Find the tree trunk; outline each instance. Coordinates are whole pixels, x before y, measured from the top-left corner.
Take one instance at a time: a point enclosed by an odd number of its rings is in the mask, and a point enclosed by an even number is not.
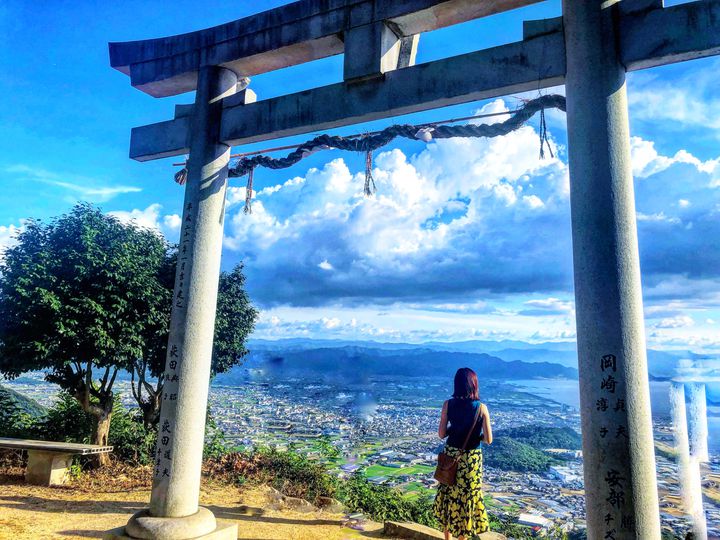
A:
[[[108,438],[112,413],[112,406],[110,406],[110,410],[105,412],[103,415],[95,417],[95,422],[93,438],[93,444],[104,446],[108,446]],[[93,460],[98,467],[104,467],[110,465],[110,460],[109,453],[101,453],[95,455]]]
[[[156,428],[159,421],[161,404],[160,397],[162,394],[162,388],[161,386],[159,392],[153,395],[149,396],[147,400],[142,402],[141,407],[143,418],[144,429],[148,432]]]

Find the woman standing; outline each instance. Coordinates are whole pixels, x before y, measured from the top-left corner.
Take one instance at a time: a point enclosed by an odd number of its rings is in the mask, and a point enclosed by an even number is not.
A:
[[[452,534],[462,540],[489,530],[488,516],[483,502],[482,485],[482,452],[480,448],[481,441],[491,445],[493,439],[488,408],[479,401],[478,380],[476,373],[468,368],[460,368],[455,375],[453,396],[443,404],[438,433],[440,439],[448,437],[444,452],[454,458],[458,458],[458,464],[455,484],[451,486],[440,484],[437,493],[434,504],[434,514],[444,527],[445,540],[449,540]],[[466,440],[465,451],[462,447]]]

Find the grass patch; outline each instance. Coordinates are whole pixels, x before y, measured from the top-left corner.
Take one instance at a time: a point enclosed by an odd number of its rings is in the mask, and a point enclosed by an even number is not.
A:
[[[436,468],[425,465],[414,465],[403,468],[388,467],[381,465],[373,465],[364,469],[363,472],[367,477],[380,476],[395,476],[412,475],[427,474],[433,472]]]

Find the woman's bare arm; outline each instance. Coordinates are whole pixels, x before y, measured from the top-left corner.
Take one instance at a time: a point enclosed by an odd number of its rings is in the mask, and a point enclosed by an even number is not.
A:
[[[481,413],[482,415],[483,436],[483,440],[487,445],[492,444],[493,440],[492,430],[491,425],[488,408],[483,404]]]
[[[447,413],[448,405],[448,401],[445,401],[443,405],[439,424],[438,433],[439,438],[444,439],[447,435],[447,430],[448,418]]]

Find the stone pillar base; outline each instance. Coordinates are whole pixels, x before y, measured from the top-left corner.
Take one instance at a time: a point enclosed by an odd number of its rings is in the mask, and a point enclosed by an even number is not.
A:
[[[225,523],[218,523],[217,528],[211,533],[195,538],[199,540],[237,540],[238,528],[237,524]],[[137,538],[126,535],[124,527],[120,527],[107,532],[103,536],[103,540],[138,540]]]
[[[214,515],[208,509],[201,507],[198,512],[190,516],[176,518],[172,517],[154,517],[149,514],[149,510],[145,509],[133,515],[126,526],[111,530],[103,535],[103,540],[201,540],[237,540],[237,524],[228,522],[216,522]]]

